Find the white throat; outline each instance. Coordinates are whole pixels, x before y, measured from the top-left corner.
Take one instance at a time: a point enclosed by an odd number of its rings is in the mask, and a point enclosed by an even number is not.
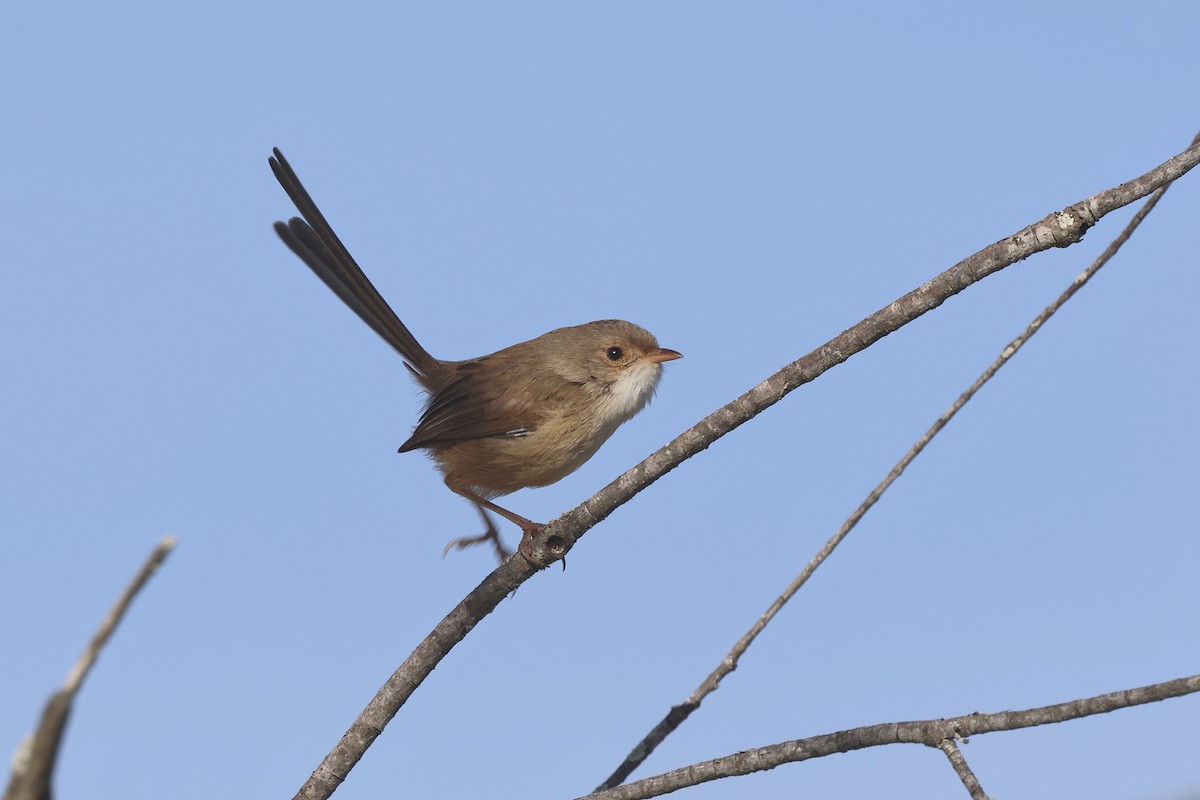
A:
[[[643,409],[653,397],[662,374],[662,364],[650,362],[640,362],[632,365],[621,373],[608,387],[607,391],[599,398],[599,408],[607,426],[613,429],[627,421]]]

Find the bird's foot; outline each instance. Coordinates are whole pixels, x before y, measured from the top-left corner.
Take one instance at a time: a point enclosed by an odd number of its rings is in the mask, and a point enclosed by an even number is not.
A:
[[[464,537],[451,540],[445,547],[442,555],[443,559],[452,549],[463,549],[473,546],[490,542],[495,550],[500,563],[504,563],[512,554],[504,544],[496,530],[488,530],[482,534],[472,537]]]
[[[517,551],[530,565],[539,570],[545,568],[546,563],[535,558],[532,550],[533,536],[545,528],[545,524],[534,523],[530,522],[528,526],[521,524],[522,536]],[[560,557],[563,572],[566,568],[566,558],[564,554]]]

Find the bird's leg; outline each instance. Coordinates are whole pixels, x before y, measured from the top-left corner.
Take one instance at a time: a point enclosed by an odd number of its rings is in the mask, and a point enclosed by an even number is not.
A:
[[[527,554],[527,544],[532,534],[540,530],[544,524],[536,523],[499,506],[467,487],[446,481],[446,485],[451,490],[475,504],[488,529],[483,534],[473,537],[466,537],[453,540],[446,547],[443,555],[453,548],[461,549],[470,546],[490,541],[494,546],[501,561],[505,561],[511,554],[503,544],[493,522],[485,510],[491,510],[519,526],[523,532],[522,541],[518,548],[523,554]]]
[[[485,524],[487,530],[478,536],[458,538],[450,541],[443,550],[443,559],[451,549],[462,549],[479,544],[485,543],[490,541],[496,551],[499,561],[503,564],[512,554],[503,543],[495,525],[482,506],[476,505]]]

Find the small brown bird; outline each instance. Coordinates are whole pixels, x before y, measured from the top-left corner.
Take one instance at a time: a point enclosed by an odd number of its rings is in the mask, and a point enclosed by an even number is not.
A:
[[[335,234],[277,147],[268,163],[302,216],[274,224],[279,236],[345,304],[402,356],[408,369],[429,395],[416,429],[398,451],[426,449],[437,464],[449,489],[476,504],[487,528],[483,535],[452,540],[445,549],[491,541],[502,560],[510,556],[486,510],[494,511],[519,526],[525,532],[521,543],[542,526],[495,504],[490,500],[523,488],[550,485],[581,467],[622,424],[649,404],[661,377],[663,362],[681,358],[681,353],[660,347],[652,334],[633,323],[609,319],[560,329],[481,357],[460,361],[437,360],[422,347],[374,287]]]

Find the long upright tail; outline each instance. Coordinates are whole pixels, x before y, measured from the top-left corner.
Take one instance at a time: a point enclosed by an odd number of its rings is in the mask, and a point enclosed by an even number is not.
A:
[[[440,363],[422,347],[365,275],[334,232],[278,148],[274,148],[269,163],[277,179],[304,219],[293,217],[287,222],[276,222],[274,227],[283,242],[352,310],[373,330],[400,354],[419,378],[430,375]]]

